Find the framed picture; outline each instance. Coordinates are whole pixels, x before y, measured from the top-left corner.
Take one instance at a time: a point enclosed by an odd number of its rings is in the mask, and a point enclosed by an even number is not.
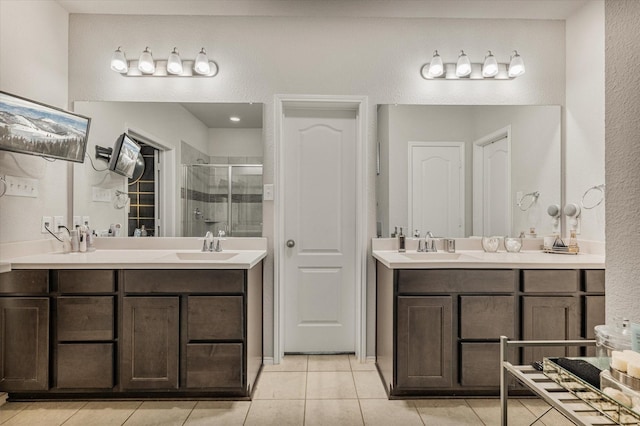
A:
[[[83,116],[4,92],[0,91],[0,150],[4,150],[82,163],[84,159],[91,119]]]

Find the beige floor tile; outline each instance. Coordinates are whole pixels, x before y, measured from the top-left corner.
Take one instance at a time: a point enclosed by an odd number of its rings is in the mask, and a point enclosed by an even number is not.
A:
[[[185,423],[185,426],[225,425],[226,426],[243,425],[252,402],[246,401],[201,401],[198,402]]]
[[[304,416],[305,400],[275,400],[271,401],[259,400],[253,400],[245,422],[245,426],[250,426],[254,425],[259,426],[301,426],[304,422]]]
[[[549,410],[550,406],[543,400],[535,398],[524,398],[519,400],[522,405],[523,405],[537,417],[543,416],[540,419],[543,424],[549,426],[572,426],[575,424],[554,409]]]
[[[348,355],[309,355],[308,364],[308,371],[351,371],[351,367]]]
[[[499,399],[466,399],[467,402],[475,412],[487,426],[497,426],[501,424],[500,405]],[[529,426],[537,418],[516,399],[509,399],[508,404],[508,420],[509,426]]]
[[[358,398],[367,398],[382,399],[387,397],[382,381],[377,371],[353,371],[353,375],[356,387]]]
[[[260,377],[253,398],[254,400],[269,399],[305,399],[306,379],[307,372],[263,372]]]
[[[158,426],[181,425],[183,424],[196,404],[196,401],[145,401],[124,424],[127,426]]]
[[[356,399],[357,395],[352,373],[350,372],[333,372],[324,371],[320,372],[307,372],[307,386],[306,399]]]
[[[429,400],[418,400],[414,401],[416,407],[422,419],[426,425],[450,426],[465,425],[473,425],[482,426],[483,424],[481,420],[466,402],[464,399],[433,399]]]
[[[347,399],[343,400],[307,400],[305,412],[305,426],[324,426],[328,425],[335,426],[351,426],[362,425],[363,421],[359,403],[357,399]]]
[[[93,401],[88,403],[79,410],[64,423],[65,426],[84,426],[88,425],[97,426],[121,426],[135,411],[142,403],[139,401]]]
[[[368,399],[359,400],[365,424],[368,426],[385,426],[394,425],[411,426],[413,425],[420,426],[424,425],[412,400],[405,400]]]
[[[41,402],[29,404],[29,405],[7,421],[3,425],[9,425],[13,426],[20,425],[26,425],[31,426],[36,425],[41,426],[60,425],[68,419],[85,405],[87,401],[81,401],[77,402]]]
[[[30,403],[26,402],[8,402],[0,406],[0,424],[10,419],[30,405]]]
[[[349,355],[349,360],[352,371],[377,371],[375,363],[373,360],[368,360],[364,362],[360,362],[354,355]]]
[[[308,355],[286,355],[281,359],[281,363],[277,365],[265,365],[262,370],[266,372],[279,371],[296,372],[303,371],[307,371]]]

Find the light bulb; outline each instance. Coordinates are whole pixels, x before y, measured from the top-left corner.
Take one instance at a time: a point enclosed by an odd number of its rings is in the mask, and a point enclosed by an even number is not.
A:
[[[121,73],[126,73],[128,70],[128,64],[124,53],[119,46],[118,49],[112,54],[111,63],[110,65],[112,70]]]
[[[483,77],[495,77],[498,73],[498,64],[496,59],[494,55],[488,50],[488,54],[485,59],[482,69],[482,73]]]
[[[178,75],[183,73],[183,67],[182,62],[179,54],[175,47],[169,55],[167,62],[167,72],[171,74]]]
[[[436,50],[432,58],[429,66],[428,75],[431,77],[438,77],[443,74],[444,70],[442,59]]]
[[[471,72],[471,64],[469,59],[462,49],[458,58],[456,68],[456,76],[461,77],[468,76]]]
[[[155,64],[151,53],[147,46],[140,56],[138,64],[138,68],[142,73],[147,74],[153,74],[155,71]]]
[[[194,66],[194,71],[201,75],[206,75],[211,72],[211,68],[204,48],[203,47],[198,54],[195,59]]]
[[[525,66],[522,57],[515,50],[510,62],[508,73],[509,77],[517,77],[523,75],[525,72]]]

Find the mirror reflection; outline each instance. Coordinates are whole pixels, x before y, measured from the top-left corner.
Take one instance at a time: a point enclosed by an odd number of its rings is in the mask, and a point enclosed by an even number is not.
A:
[[[131,102],[74,102],[74,111],[92,117],[92,127],[84,163],[73,165],[73,225],[88,223],[99,235],[136,236],[202,236],[209,230],[216,234],[223,230],[227,236],[262,236],[262,159],[263,145],[262,124],[263,104]],[[123,132],[141,147],[140,157],[144,162],[144,173],[131,179],[108,170],[108,164],[96,158],[96,146],[113,147]]]
[[[398,227],[403,227],[405,235],[413,235],[417,229],[422,236],[428,231],[440,237],[463,237],[489,235],[544,235],[553,232],[554,220],[546,214],[548,205],[561,205],[561,111],[559,106],[441,106],[419,105],[379,105],[378,110],[378,143],[377,210],[378,234],[387,237]]]

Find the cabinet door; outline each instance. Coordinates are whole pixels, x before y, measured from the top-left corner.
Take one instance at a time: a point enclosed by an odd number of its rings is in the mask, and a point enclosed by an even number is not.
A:
[[[44,390],[48,389],[49,325],[49,298],[0,298],[0,390],[5,391]]]
[[[178,385],[179,325],[179,297],[124,297],[123,301],[122,324],[121,366],[120,371],[122,389],[177,389]]]
[[[574,340],[580,338],[580,312],[579,299],[575,297],[539,297],[525,296],[522,304],[523,340]],[[541,360],[545,357],[554,356],[573,356],[578,354],[576,348],[548,347],[525,348],[523,362],[527,364],[533,361]]]
[[[585,313],[584,317],[585,323],[585,337],[588,339],[595,339],[595,334],[594,327],[598,325],[605,324],[605,296],[585,296],[585,301],[584,305],[585,309]],[[587,356],[595,356],[595,347],[588,347],[586,353]]]
[[[397,387],[422,388],[447,387],[452,385],[453,372],[452,325],[452,297],[398,297],[397,306]]]

